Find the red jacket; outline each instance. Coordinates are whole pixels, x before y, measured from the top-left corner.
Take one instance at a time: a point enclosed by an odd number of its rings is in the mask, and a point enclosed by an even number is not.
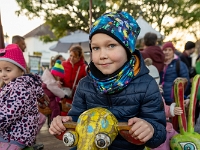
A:
[[[62,64],[64,68],[65,73],[64,78],[64,85],[62,86],[67,87],[68,87],[72,89],[73,84],[79,67],[80,65],[80,70],[78,74],[77,80],[75,85],[75,89],[73,90],[75,90],[78,83],[80,79],[86,76],[86,64],[84,63],[84,59],[82,58],[81,57],[80,61],[75,64],[74,63],[74,67],[70,62],[69,59],[63,62]]]

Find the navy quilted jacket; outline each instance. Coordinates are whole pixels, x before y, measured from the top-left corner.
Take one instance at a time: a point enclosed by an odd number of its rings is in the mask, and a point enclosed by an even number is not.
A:
[[[92,80],[89,75],[82,79],[79,83],[78,87],[76,91],[71,110],[69,111],[68,115],[73,117],[73,121],[77,121],[78,118],[81,113],[88,109],[96,107],[102,107],[107,109],[115,115],[119,122],[127,122],[131,118],[136,117],[141,118],[149,122],[154,128],[154,135],[145,145],[146,146],[153,148],[158,146],[164,142],[166,138],[166,132],[165,128],[166,124],[166,119],[164,111],[164,108],[160,92],[159,91],[158,86],[154,79],[148,74],[149,71],[144,64],[144,62],[139,52],[136,52],[140,60],[140,69],[139,73],[135,76],[130,84],[122,91],[118,93],[110,95],[100,94],[95,88]],[[124,140],[119,134],[110,146],[108,150],[144,150],[144,145],[135,145],[130,143]]]
[[[163,87],[163,96],[165,100],[166,104],[170,105],[174,100],[173,99],[173,84],[174,80],[178,77],[182,77],[187,79],[189,82],[189,75],[187,66],[184,64],[186,63],[184,63],[177,58],[178,59],[173,59],[171,63],[166,66],[165,67],[164,72],[163,70],[163,74],[161,74],[161,83]],[[176,67],[177,61],[180,61],[180,65],[179,72],[178,74]],[[189,89],[189,84],[188,82],[187,87],[185,90],[187,90],[188,87]]]

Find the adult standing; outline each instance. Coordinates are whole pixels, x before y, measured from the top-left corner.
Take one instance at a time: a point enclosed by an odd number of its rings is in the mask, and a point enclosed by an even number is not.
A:
[[[188,80],[189,80],[189,76],[187,66],[179,59],[177,55],[175,55],[175,49],[172,43],[173,42],[167,42],[163,45],[162,49],[165,56],[164,65],[164,66],[163,72],[160,77],[162,86],[163,88],[163,96],[167,105],[169,105],[174,101],[173,98],[173,88],[172,88],[174,80],[178,77],[182,77],[187,79]]]
[[[144,48],[141,52],[142,55],[144,59],[149,58],[151,58],[153,62],[153,65],[158,69],[159,73],[162,72],[164,65],[164,55],[160,47],[156,45],[157,41],[157,35],[154,33],[149,32],[145,34],[144,39]]]
[[[180,57],[181,61],[183,61],[186,65],[188,69],[189,73],[189,78],[191,79],[187,82],[190,84],[190,89],[189,87],[186,91],[186,94],[189,95],[191,91],[191,83],[193,78],[196,74],[196,71],[194,67],[192,67],[192,59],[191,55],[195,52],[195,43],[191,41],[187,41],[184,48],[185,49],[181,56]]]
[[[86,67],[87,65],[85,64],[83,52],[82,48],[79,46],[72,46],[69,51],[70,55],[68,60],[62,62],[62,64],[64,68],[65,73],[64,77],[64,81],[63,86],[72,89],[73,93],[71,94],[73,95],[75,91],[76,89],[76,87],[80,79],[86,76]],[[67,99],[68,104],[69,103],[72,103],[73,96],[71,98]],[[74,88],[73,86],[74,84]]]
[[[191,41],[187,41],[184,48],[185,49],[181,56],[180,57],[181,61],[183,61],[187,66],[189,71],[191,71],[192,65],[192,59],[191,55],[195,52],[195,43]],[[188,72],[190,73],[190,77],[194,77],[194,72]]]
[[[23,53],[24,51],[25,53],[26,45],[25,40],[22,36],[16,35],[12,37],[12,44],[17,44],[19,46]]]

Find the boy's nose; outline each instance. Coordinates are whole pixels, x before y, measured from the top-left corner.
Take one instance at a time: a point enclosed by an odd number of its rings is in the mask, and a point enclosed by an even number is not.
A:
[[[104,48],[105,49],[101,49],[100,52],[100,59],[107,59],[108,58],[106,49]]]

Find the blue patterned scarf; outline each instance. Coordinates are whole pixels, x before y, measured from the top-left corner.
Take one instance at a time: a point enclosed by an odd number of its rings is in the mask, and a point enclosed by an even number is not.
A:
[[[99,92],[103,94],[111,94],[116,93],[122,90],[130,83],[134,76],[134,70],[135,58],[133,55],[130,60],[125,63],[123,67],[119,69],[119,70],[110,77],[101,78],[101,79],[94,76],[94,70],[93,72],[90,65],[88,68],[88,72],[89,76],[93,79],[94,83],[94,85]]]

